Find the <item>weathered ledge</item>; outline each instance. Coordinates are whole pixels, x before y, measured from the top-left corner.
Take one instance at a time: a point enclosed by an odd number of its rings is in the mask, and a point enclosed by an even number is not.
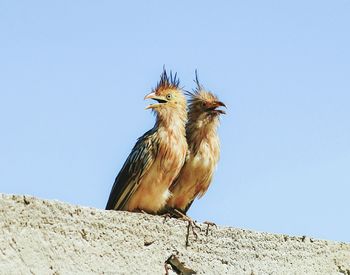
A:
[[[350,274],[350,244],[314,239],[307,237],[296,237],[256,232],[232,228],[219,227],[211,229],[206,237],[205,231],[206,225],[200,225],[203,229],[196,241],[191,234],[190,246],[186,248],[185,244],[187,229],[187,223],[179,220],[171,219],[164,222],[164,218],[143,214],[109,211],[72,205],[55,201],[49,201],[27,196],[0,195],[0,274],[165,274],[165,262],[173,253],[187,267],[201,274]]]

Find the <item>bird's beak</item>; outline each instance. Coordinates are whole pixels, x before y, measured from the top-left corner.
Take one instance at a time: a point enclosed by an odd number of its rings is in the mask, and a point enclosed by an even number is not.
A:
[[[148,105],[145,109],[153,109],[158,107],[162,104],[167,102],[168,101],[164,98],[166,97],[160,96],[158,96],[154,93],[156,92],[152,92],[148,94],[143,98],[146,99],[152,99],[158,101],[158,103]]]
[[[153,99],[155,96],[156,98],[156,96],[155,92],[152,92],[148,94],[144,97],[144,100],[149,99]]]
[[[210,110],[221,114],[225,114],[227,113],[223,110],[219,109],[216,108],[221,107],[225,107],[227,109],[226,105],[223,102],[219,101],[214,101],[211,106]]]

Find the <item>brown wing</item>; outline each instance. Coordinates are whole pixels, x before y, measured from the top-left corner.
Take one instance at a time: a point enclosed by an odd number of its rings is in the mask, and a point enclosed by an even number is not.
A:
[[[137,190],[140,181],[146,172],[147,172],[154,161],[158,152],[159,143],[156,137],[154,128],[139,138],[116,178],[114,183],[105,209],[108,210],[114,209],[115,210],[123,210],[130,198],[135,192]]]

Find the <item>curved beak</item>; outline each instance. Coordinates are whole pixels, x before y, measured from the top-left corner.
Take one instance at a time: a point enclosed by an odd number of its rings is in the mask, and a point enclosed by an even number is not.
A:
[[[227,109],[226,105],[222,102],[220,101],[215,101],[213,105],[216,107],[220,107],[221,106],[226,108]]]
[[[148,99],[152,99],[156,96],[155,92],[152,92],[148,94],[144,97],[144,100]]]
[[[155,92],[152,92],[148,94],[144,97],[144,100],[148,99],[152,99],[157,101],[158,103],[148,105],[145,109],[153,109],[158,107],[162,104],[167,102],[168,101],[164,98],[166,97],[161,96],[157,96]]]
[[[210,111],[213,111],[221,114],[225,114],[227,113],[223,110],[219,109],[216,108],[221,107],[225,107],[227,109],[226,105],[223,102],[219,101],[214,101],[211,105]]]

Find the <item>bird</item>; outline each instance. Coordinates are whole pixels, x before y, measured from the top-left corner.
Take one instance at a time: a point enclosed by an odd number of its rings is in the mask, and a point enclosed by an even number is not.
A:
[[[196,70],[195,77],[196,88],[191,92],[186,92],[189,96],[188,121],[186,125],[186,135],[188,146],[188,152],[185,163],[178,176],[170,187],[171,195],[166,204],[166,208],[168,212],[177,213],[179,217],[184,216],[196,198],[201,198],[206,192],[212,181],[213,175],[219,160],[220,152],[220,144],[217,131],[219,124],[219,116],[226,113],[219,107],[227,107],[223,102],[219,101],[218,97],[211,92],[206,90],[200,83],[198,79],[198,75]]]
[[[145,212],[151,214],[156,214],[164,207],[167,200],[171,195],[169,188],[184,164],[188,148],[186,138],[187,104],[185,94],[180,86],[180,82],[175,72],[174,76],[170,70],[170,76],[164,67],[160,80],[152,91],[143,98],[158,101],[146,107],[146,109],[150,109],[156,116],[156,121],[154,127],[148,131],[138,139],[131,152],[117,176],[111,190],[105,210],[121,210],[135,212]]]

